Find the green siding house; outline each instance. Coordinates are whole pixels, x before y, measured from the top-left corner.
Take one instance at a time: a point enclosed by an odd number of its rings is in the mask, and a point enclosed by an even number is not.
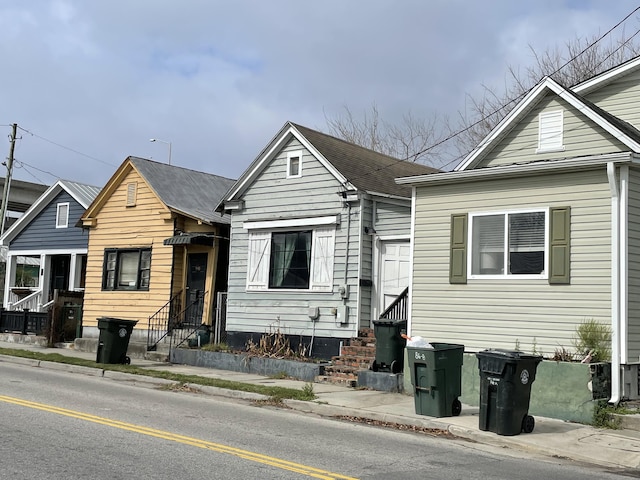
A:
[[[470,353],[492,347],[541,353],[548,359],[563,349],[572,350],[577,327],[591,319],[612,327],[612,403],[628,395],[632,388],[625,379],[625,372],[635,371],[640,360],[640,57],[568,89],[549,78],[544,78],[476,148],[452,172],[397,178],[398,184],[413,187],[413,221],[409,332],[432,341],[462,343]]]

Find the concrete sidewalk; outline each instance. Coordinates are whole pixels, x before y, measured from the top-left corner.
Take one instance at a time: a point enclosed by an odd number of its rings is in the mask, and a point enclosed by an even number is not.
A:
[[[537,417],[534,432],[512,436],[503,436],[479,430],[478,407],[463,406],[461,416],[438,418],[415,414],[414,398],[406,394],[361,390],[324,383],[314,383],[313,388],[318,399],[311,401],[284,400],[289,407],[298,411],[330,417],[346,416],[420,427],[445,430],[458,437],[489,445],[520,450],[552,457],[558,457],[613,468],[640,469],[640,432],[633,430],[605,430],[548,418]],[[270,386],[279,386],[302,389],[306,382],[286,379],[275,379],[261,376],[230,371],[173,364],[134,358],[131,363],[137,367]],[[62,348],[47,348],[30,344],[13,343],[0,341],[0,348],[29,350],[45,353],[56,353],[95,361],[95,353],[85,352]],[[66,369],[80,373],[88,373],[86,368],[48,362],[39,362],[22,358],[0,355],[0,362],[24,363],[45,368]],[[267,397],[257,394],[193,385],[206,394],[253,400]],[[101,371],[103,377],[116,379],[131,376],[117,372]],[[168,381],[146,377],[150,382],[164,383]]]

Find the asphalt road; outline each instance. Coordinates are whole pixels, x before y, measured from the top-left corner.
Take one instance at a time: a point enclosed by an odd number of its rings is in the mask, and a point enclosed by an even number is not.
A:
[[[591,467],[586,467],[558,460],[554,462],[533,456],[528,457],[467,442],[308,416],[284,409],[242,401],[232,401],[193,392],[140,387],[127,382],[0,362],[0,478],[23,479],[129,479],[133,478],[228,479],[286,479],[319,478],[406,479],[420,478],[437,479],[599,479],[628,478]]]

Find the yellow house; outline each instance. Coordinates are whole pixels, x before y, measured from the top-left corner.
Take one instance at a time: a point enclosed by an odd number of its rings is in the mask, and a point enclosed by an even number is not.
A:
[[[98,318],[106,317],[138,321],[132,333],[132,340],[146,341],[148,349],[153,349],[172,329],[193,330],[203,324],[212,325],[217,292],[226,290],[229,243],[229,220],[213,210],[235,180],[136,157],[128,157],[89,206],[80,220],[83,227],[89,230],[86,279],[83,316],[84,337],[99,336]]]

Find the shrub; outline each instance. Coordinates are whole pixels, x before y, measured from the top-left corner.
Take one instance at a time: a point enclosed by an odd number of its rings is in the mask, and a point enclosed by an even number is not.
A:
[[[593,319],[584,320],[576,329],[576,334],[573,340],[573,344],[576,350],[577,354],[586,357],[591,355],[591,362],[602,362],[610,361],[611,357],[611,342],[612,332],[609,326]]]

